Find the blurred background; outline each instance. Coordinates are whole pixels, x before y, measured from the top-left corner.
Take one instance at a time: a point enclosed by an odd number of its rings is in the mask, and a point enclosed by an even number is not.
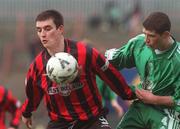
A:
[[[25,99],[25,92],[24,81],[28,66],[41,47],[36,35],[36,30],[34,21],[36,17],[41,11],[49,9],[55,9],[59,11],[63,14],[65,21],[65,37],[71,38],[75,40],[84,40],[103,53],[107,49],[121,46],[128,41],[128,39],[140,33],[141,33],[141,24],[143,20],[150,12],[157,11],[162,11],[168,14],[172,22],[172,34],[179,42],[180,28],[179,24],[180,16],[180,0],[106,0],[0,0],[0,71],[0,80],[1,84],[10,89],[17,98],[22,101]],[[34,115],[33,128],[40,129],[46,126],[48,119],[45,108],[41,105],[38,110]],[[135,68],[130,70],[123,70],[122,73],[130,84],[136,82],[138,79]],[[106,105],[110,107],[110,122],[113,128],[114,128],[119,120],[110,105]],[[120,100],[119,102],[123,107],[126,112],[127,106]],[[24,125],[20,125],[20,129],[25,129]]]

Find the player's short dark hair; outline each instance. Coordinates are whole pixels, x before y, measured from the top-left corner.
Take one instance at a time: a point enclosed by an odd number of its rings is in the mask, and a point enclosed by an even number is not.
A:
[[[154,12],[152,13],[144,20],[143,25],[144,28],[151,31],[155,31],[156,33],[161,34],[166,31],[169,31],[170,32],[171,27],[171,23],[169,18],[168,15],[162,12]]]
[[[38,21],[44,21],[50,19],[52,19],[56,26],[57,27],[61,26],[59,25],[64,25],[64,21],[63,17],[61,13],[55,10],[47,10],[42,12],[36,17],[35,21],[37,22]]]

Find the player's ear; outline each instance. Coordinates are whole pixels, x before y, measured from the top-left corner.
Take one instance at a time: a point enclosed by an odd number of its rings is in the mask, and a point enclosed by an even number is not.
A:
[[[166,31],[162,33],[162,36],[165,38],[169,37],[171,35],[169,31]]]
[[[63,33],[64,31],[64,26],[62,25],[60,25],[57,29],[61,32]]]

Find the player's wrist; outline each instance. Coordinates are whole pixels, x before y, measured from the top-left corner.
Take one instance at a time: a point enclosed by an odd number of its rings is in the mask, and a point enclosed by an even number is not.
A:
[[[153,106],[154,105],[158,105],[159,104],[158,100],[158,96],[155,96],[154,94],[152,101]]]
[[[11,123],[10,126],[10,128],[17,129],[18,128],[18,124]]]

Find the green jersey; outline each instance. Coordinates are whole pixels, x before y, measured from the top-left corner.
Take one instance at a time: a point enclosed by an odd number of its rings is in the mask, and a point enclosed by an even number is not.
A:
[[[128,42],[126,45],[120,48],[115,50],[113,53],[112,59],[110,59],[110,62],[114,64],[117,68],[121,69],[126,67],[127,68],[136,67],[138,72],[140,76],[141,81],[140,88],[141,88],[152,91],[153,94],[163,96],[172,96],[175,106],[173,107],[176,111],[180,112],[180,43],[175,41],[174,42],[169,50],[162,52],[154,50],[148,47],[145,43],[145,35],[141,34],[130,40]]]

